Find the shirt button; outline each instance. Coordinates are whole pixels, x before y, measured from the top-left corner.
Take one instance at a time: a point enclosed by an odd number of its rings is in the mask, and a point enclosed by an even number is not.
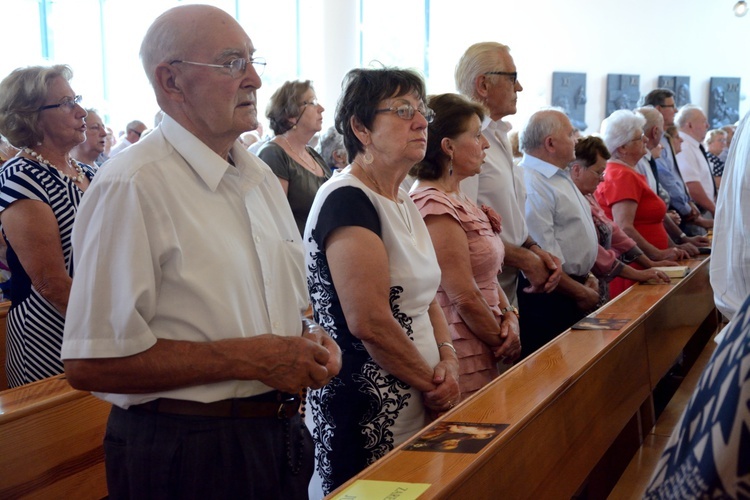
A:
[[[255,240],[256,243],[260,243],[261,239],[260,236],[255,236],[254,240]]]
[[[278,330],[280,326],[279,322],[274,322],[273,321],[272,326],[275,330]]]

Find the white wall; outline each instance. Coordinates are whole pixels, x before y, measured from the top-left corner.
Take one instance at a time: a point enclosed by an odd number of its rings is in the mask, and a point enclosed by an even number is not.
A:
[[[470,44],[491,39],[510,45],[524,90],[519,97],[517,115],[508,118],[518,129],[537,108],[550,105],[553,71],[587,73],[587,123],[593,132],[604,117],[607,73],[640,74],[643,95],[655,86],[659,75],[691,76],[691,94],[695,103],[707,108],[710,76],[742,78],[743,96],[750,90],[750,66],[743,51],[750,45],[750,17],[736,18],[731,10],[735,0],[479,0],[431,0],[430,47],[417,47],[424,32],[423,0],[364,0],[364,12],[376,20],[367,24],[366,65],[374,58],[384,64],[424,69],[424,52],[429,55],[428,93],[454,92],[453,71],[458,58]],[[326,107],[325,126],[331,125],[343,75],[359,63],[360,37],[359,0],[300,0],[300,43],[296,43],[293,0],[240,0],[242,23],[269,64],[259,96],[261,116],[265,110],[265,101],[283,80],[313,79],[319,100]],[[55,61],[74,65],[74,89],[86,97],[85,105],[101,107],[119,128],[135,116],[148,122],[156,111],[153,95],[141,70],[137,51],[144,31],[158,13],[178,0],[109,0],[105,1],[106,32],[111,36],[104,59],[111,73],[108,79],[109,91],[105,102],[101,79],[88,76],[103,64],[98,51],[96,20],[99,0],[56,0],[53,19],[69,21],[57,23]],[[5,25],[8,40],[23,40],[17,47],[8,45],[0,64],[3,75],[19,65],[41,63],[37,24],[20,22]],[[0,0],[0,18],[36,20],[37,0]],[[228,9],[235,4],[232,0],[184,0],[214,3]],[[750,101],[740,101],[741,116],[750,110]]]
[[[524,91],[519,95],[517,115],[508,118],[516,128],[521,127],[530,114],[540,107],[551,105],[552,72],[582,72],[587,74],[586,122],[589,126],[588,132],[594,132],[604,117],[607,73],[640,74],[640,90],[643,95],[657,86],[658,75],[691,76],[691,99],[707,111],[710,77],[741,77],[740,117],[750,110],[750,103],[744,98],[750,89],[750,63],[745,55],[750,42],[750,15],[737,19],[732,10],[735,0],[626,0],[530,0],[518,1],[459,0],[432,0],[433,25],[430,52],[432,60],[428,92],[433,93],[455,91],[452,76],[455,64],[465,48],[475,42],[491,40],[510,45]]]

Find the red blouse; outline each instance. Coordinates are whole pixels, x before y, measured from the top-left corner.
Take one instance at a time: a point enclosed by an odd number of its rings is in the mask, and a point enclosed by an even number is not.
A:
[[[669,239],[663,223],[667,208],[662,199],[650,189],[645,177],[634,169],[618,162],[610,161],[607,165],[604,179],[599,185],[595,193],[596,199],[602,207],[608,217],[612,219],[612,206],[620,201],[631,200],[637,202],[637,207],[633,224],[635,229],[650,243],[660,250],[668,248]]]

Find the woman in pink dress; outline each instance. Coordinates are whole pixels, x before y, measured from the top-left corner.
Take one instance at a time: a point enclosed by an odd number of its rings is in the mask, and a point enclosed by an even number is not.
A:
[[[454,346],[459,358],[459,381],[462,397],[471,395],[498,376],[497,360],[512,362],[520,355],[519,327],[516,308],[512,307],[497,281],[504,257],[504,247],[500,237],[500,217],[489,207],[478,207],[460,191],[461,180],[479,173],[489,144],[481,132],[484,115],[482,107],[456,94],[444,94],[429,97],[428,106],[435,111],[435,119],[429,126],[427,151],[424,159],[409,172],[418,180],[409,192],[425,221],[435,248],[442,275],[437,297],[449,324]]]

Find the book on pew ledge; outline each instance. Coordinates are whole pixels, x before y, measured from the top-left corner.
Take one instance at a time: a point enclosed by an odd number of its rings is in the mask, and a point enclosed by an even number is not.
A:
[[[690,269],[688,266],[664,266],[662,267],[656,267],[650,268],[660,271],[664,272],[668,277],[673,278],[683,278],[689,273]]]

